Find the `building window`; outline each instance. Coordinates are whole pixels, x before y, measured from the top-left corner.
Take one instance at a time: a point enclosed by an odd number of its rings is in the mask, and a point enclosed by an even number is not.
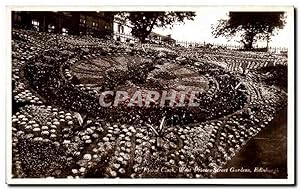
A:
[[[68,33],[68,29],[66,28],[62,28],[62,35],[67,35]]]
[[[80,27],[85,27],[86,21],[84,18],[80,18],[80,25],[79,23]]]
[[[13,15],[13,18],[14,22],[21,22],[21,16],[16,13]]]
[[[32,23],[34,30],[39,31],[39,22],[38,21],[34,19],[33,21],[32,19]]]
[[[53,33],[55,28],[55,26],[51,24],[49,24],[48,27],[48,32]]]
[[[123,27],[120,24],[118,25],[118,33],[121,33],[121,28]],[[106,26],[105,26],[106,27]],[[105,28],[106,29],[106,28]]]
[[[80,22],[81,24],[85,24],[86,22],[87,21],[83,18],[80,18]]]
[[[95,29],[93,30],[98,29],[98,23],[94,22],[92,24],[92,29]]]

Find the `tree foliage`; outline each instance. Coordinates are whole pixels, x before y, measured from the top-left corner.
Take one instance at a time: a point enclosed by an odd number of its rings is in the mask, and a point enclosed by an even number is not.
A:
[[[138,38],[143,43],[148,36],[150,34],[154,27],[161,27],[165,28],[169,27],[172,28],[175,23],[181,23],[185,21],[185,19],[189,20],[193,20],[195,16],[196,16],[194,12],[152,12],[149,11],[145,12],[126,12],[119,13],[120,16],[129,21],[132,26],[132,32],[131,30],[132,35]]]
[[[284,12],[229,12],[229,19],[222,19],[217,22],[219,23],[211,28],[213,29],[212,33],[215,37],[224,36],[230,40],[235,36],[240,35],[241,39],[240,41],[243,45],[246,50],[250,50],[253,49],[253,45],[260,39],[266,40],[269,42],[272,36],[276,35],[278,30],[283,28],[285,24],[285,19]]]

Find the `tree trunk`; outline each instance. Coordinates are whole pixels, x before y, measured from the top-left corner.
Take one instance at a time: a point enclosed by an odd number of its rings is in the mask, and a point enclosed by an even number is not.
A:
[[[248,51],[253,49],[253,41],[249,41],[246,45],[245,50],[249,50]]]
[[[254,28],[249,29],[251,30],[246,30],[242,37],[244,38],[240,41],[243,43],[244,49],[244,50],[249,51],[253,49],[253,45],[255,40],[254,39],[256,35]]]
[[[244,49],[248,51],[252,50],[253,49],[253,45],[255,34],[252,32],[247,32],[245,38],[246,39],[242,41],[244,45]]]
[[[266,49],[268,52],[269,48],[270,36],[271,35],[267,34],[267,45]]]
[[[142,35],[141,35],[140,39],[141,43],[145,43],[146,41],[146,39],[150,34],[157,20],[158,16],[156,16],[153,20],[152,25],[151,23],[150,27],[148,31],[146,27],[146,32]]]
[[[141,43],[145,43],[146,41],[146,39],[149,34],[142,34],[141,36],[140,34],[140,39]],[[148,32],[147,31],[147,33],[148,33]]]

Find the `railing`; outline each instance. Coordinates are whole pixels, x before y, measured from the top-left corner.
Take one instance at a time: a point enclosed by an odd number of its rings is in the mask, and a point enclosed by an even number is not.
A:
[[[113,33],[113,38],[116,40],[123,42],[127,42],[132,41],[136,42],[139,41],[138,39],[131,35],[123,33]]]
[[[239,45],[220,44],[216,43],[201,42],[185,41],[176,41],[174,45],[179,45],[185,47],[202,47],[200,46],[222,47],[227,49],[236,50],[243,49],[243,46]],[[113,33],[113,35],[115,40],[119,39],[119,40],[124,42],[129,41],[139,42],[139,40],[131,35],[132,34],[118,33]],[[269,47],[268,50],[270,52],[287,52],[288,50],[288,48],[282,47]],[[266,47],[262,46],[254,46],[255,49],[266,49]]]
[[[237,45],[222,44],[214,43],[202,42],[184,41],[176,41],[176,44],[181,46],[188,47],[195,47],[208,46],[217,47],[221,47],[234,50],[237,49],[243,49],[243,46],[239,45]],[[268,50],[269,51],[275,52],[288,51],[288,48],[284,47],[269,47]],[[261,49],[266,48],[265,46],[254,46],[255,49]]]

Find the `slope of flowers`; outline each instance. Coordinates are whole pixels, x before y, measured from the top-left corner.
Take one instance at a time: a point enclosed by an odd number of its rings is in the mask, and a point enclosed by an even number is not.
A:
[[[216,169],[220,168],[240,150],[244,145],[273,119],[278,111],[286,106],[286,94],[281,92],[279,86],[261,85],[261,80],[254,80],[250,77],[226,71],[211,59],[190,55],[188,49],[179,48],[166,51],[152,47],[148,48],[137,44],[133,46],[117,42],[97,39],[89,37],[63,36],[55,34],[40,33],[23,30],[13,30],[12,53],[13,106],[12,125],[13,176],[18,178],[29,177],[135,177],[213,177]],[[199,96],[200,107],[195,110],[185,109],[136,109],[126,110],[122,107],[105,109],[99,106],[98,95],[102,90],[118,88],[124,81],[133,85],[147,84],[147,79],[160,77],[167,81],[168,67],[161,66],[159,70],[150,68],[157,65],[163,65],[167,63],[190,69],[207,79],[209,87]],[[99,76],[103,79],[95,81],[100,88],[91,88],[82,81],[92,81],[91,77],[84,80],[74,73],[74,69],[79,63],[84,62],[81,72],[89,72],[95,65],[90,60],[107,59],[107,66],[99,69]],[[166,119],[166,124],[158,136],[156,132],[164,115]],[[212,53],[211,57],[226,56],[213,50],[204,50]],[[131,65],[134,60],[147,59],[137,64]],[[261,74],[255,73],[256,78],[262,79]],[[155,84],[160,85],[159,81],[153,80]],[[120,61],[112,61],[118,56]],[[249,55],[240,53],[245,57]],[[253,54],[252,59],[257,55]],[[125,62],[129,64],[119,64]]]

